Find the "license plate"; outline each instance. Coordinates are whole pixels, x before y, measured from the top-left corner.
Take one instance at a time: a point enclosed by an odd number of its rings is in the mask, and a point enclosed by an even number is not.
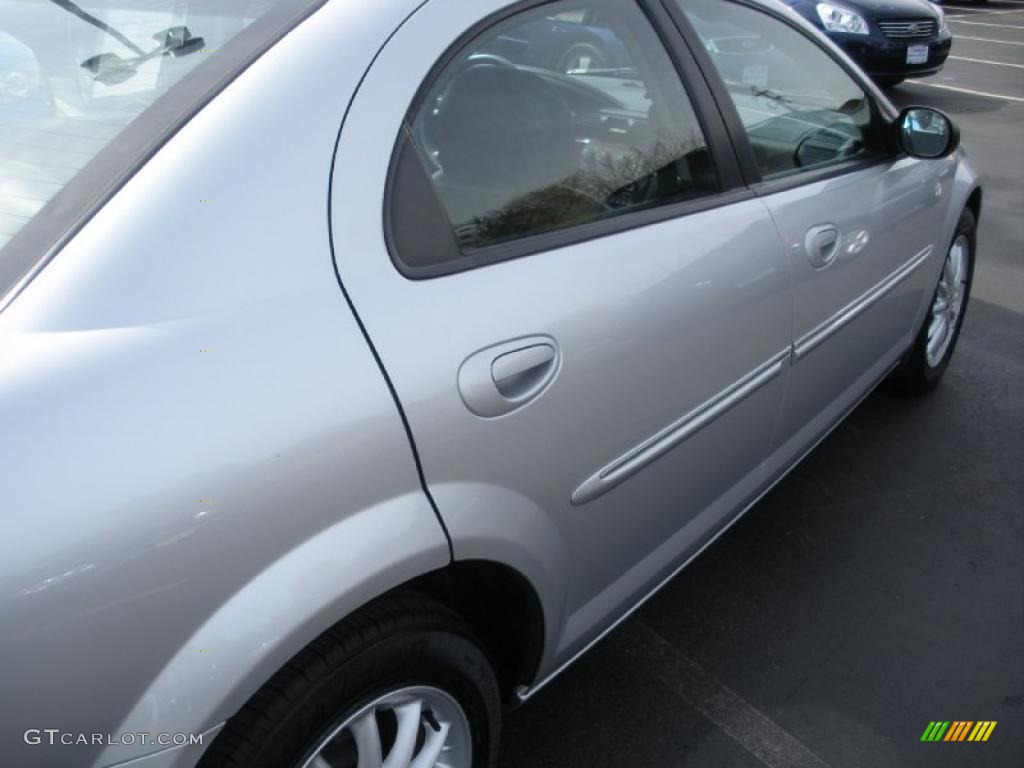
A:
[[[907,47],[906,64],[923,64],[928,61],[929,53],[929,47],[926,43],[922,45],[911,45]]]

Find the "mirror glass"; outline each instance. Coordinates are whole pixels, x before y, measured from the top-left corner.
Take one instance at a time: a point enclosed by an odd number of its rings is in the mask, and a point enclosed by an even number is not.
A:
[[[903,112],[899,128],[901,145],[906,152],[916,157],[935,158],[947,154],[953,139],[953,128],[949,119],[938,111],[923,107],[912,107]]]

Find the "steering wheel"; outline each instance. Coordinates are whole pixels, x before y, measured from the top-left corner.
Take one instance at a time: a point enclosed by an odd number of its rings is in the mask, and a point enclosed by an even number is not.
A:
[[[438,110],[443,109],[444,91],[433,96],[433,106],[424,113],[424,118],[421,122],[417,137],[434,172],[442,170],[436,159],[436,144],[432,139],[433,125]],[[473,66],[490,65],[514,69],[516,66],[514,62],[500,55],[491,53],[473,53],[456,66],[456,71],[447,77],[450,84],[460,74]]]
[[[491,53],[474,53],[467,57],[459,67],[460,71],[476,65],[485,64],[490,64],[503,67],[514,68],[516,67],[515,63],[505,57]]]

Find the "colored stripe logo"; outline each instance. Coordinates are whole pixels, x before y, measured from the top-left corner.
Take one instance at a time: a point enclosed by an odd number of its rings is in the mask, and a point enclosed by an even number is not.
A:
[[[998,721],[930,721],[921,737],[920,741],[950,741],[959,742],[968,741],[975,742],[988,741]]]

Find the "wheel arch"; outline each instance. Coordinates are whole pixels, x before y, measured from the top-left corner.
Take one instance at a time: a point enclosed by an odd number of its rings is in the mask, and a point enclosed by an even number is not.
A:
[[[296,548],[245,585],[232,599],[223,604],[164,667],[117,730],[121,732],[165,731],[204,733],[203,750],[211,745],[224,722],[244,707],[276,673],[328,631],[376,601],[396,594],[420,593],[459,614],[493,663],[503,699],[514,704],[517,687],[533,682],[543,658],[546,626],[541,596],[526,575],[510,565],[494,560],[479,559],[449,562],[446,539],[414,498],[405,498],[345,520]],[[313,588],[321,598],[296,600],[302,621],[278,621],[283,611],[277,598],[296,587],[297,564],[333,552],[339,567],[330,584],[318,583]],[[396,530],[396,526],[410,535],[401,537],[410,542],[401,553],[363,552],[358,563],[379,560],[380,568],[351,575],[353,562],[344,556],[345,548],[366,541],[365,530]],[[125,754],[107,749],[95,765],[106,765],[126,758]],[[410,530],[412,518],[430,523]],[[210,644],[211,656],[196,656]]]
[[[255,699],[277,673],[328,634],[366,609],[390,598],[408,598],[418,595],[433,601],[455,613],[463,620],[493,665],[503,700],[510,704],[518,703],[515,694],[518,686],[532,681],[542,657],[544,646],[544,626],[543,611],[539,595],[524,575],[509,565],[489,560],[458,561],[424,572],[371,596],[327,626],[258,681],[248,696],[237,705],[231,716]],[[222,723],[213,732],[212,743]]]
[[[545,647],[545,624],[543,607],[538,592],[524,575],[512,567],[496,561],[482,560],[458,561],[413,580],[406,586],[421,592],[458,613],[466,622],[483,645],[494,666],[503,698],[506,702],[514,702],[517,688],[531,683],[537,675]]]
[[[947,203],[950,207],[950,216],[953,221],[949,234],[951,235],[961,211],[965,208],[970,209],[978,222],[982,208],[983,190],[978,174],[961,146],[954,155],[955,165],[952,172],[953,180],[950,199]]]
[[[245,705],[281,668],[326,631],[372,601],[450,564],[448,541],[420,489],[370,506],[346,517],[309,538],[257,572],[225,601],[213,608],[204,622],[182,643],[155,676],[113,733],[206,733],[216,729]],[[92,765],[96,766],[118,764],[147,754],[146,743],[110,744]]]
[[[969,195],[965,204],[965,207],[971,210],[974,216],[976,224],[979,221],[981,213],[983,194],[982,188],[980,186],[976,186]]]

